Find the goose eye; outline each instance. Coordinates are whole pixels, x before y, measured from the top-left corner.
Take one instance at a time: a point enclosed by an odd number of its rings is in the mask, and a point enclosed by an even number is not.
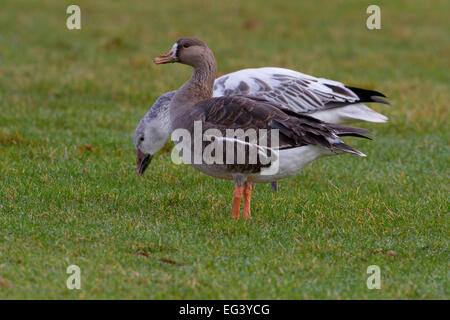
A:
[[[140,141],[144,141],[144,137],[142,137],[141,136]]]

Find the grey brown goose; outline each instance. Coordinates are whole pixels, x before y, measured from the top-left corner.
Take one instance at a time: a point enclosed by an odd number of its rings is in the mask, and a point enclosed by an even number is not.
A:
[[[343,153],[352,153],[362,157],[366,155],[342,142],[341,136],[351,136],[364,137],[363,134],[371,134],[368,130],[326,123],[307,115],[302,115],[287,109],[280,109],[265,99],[243,96],[212,98],[212,94],[216,71],[216,62],[212,51],[199,39],[189,37],[178,40],[168,53],[155,59],[155,63],[160,64],[174,62],[179,62],[194,67],[194,74],[175,94],[171,100],[169,107],[171,130],[177,132],[181,130],[194,135],[195,127],[194,123],[200,123],[204,134],[212,129],[218,132],[212,141],[220,141],[220,137],[227,136],[226,131],[231,129],[254,130],[265,130],[279,134],[279,145],[262,145],[260,140],[249,142],[233,138],[234,145],[245,144],[245,163],[224,163],[218,162],[211,164],[204,161],[192,165],[200,171],[214,177],[233,180],[235,184],[233,213],[233,217],[238,218],[242,193],[244,197],[244,218],[250,218],[251,183],[275,181],[296,174],[315,159],[324,156]],[[265,163],[260,159],[255,163],[249,161],[250,144],[257,147],[259,156],[261,149],[269,150],[266,154],[276,153],[276,157],[269,157],[269,162]],[[199,152],[204,152],[211,143],[203,141]],[[189,145],[194,158],[196,154],[194,142]],[[224,148],[223,159],[227,158],[228,149]],[[148,155],[143,154],[141,164]],[[265,174],[268,170],[271,174]]]

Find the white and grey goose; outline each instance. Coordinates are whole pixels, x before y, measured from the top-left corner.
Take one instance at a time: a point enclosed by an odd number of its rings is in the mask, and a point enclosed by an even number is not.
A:
[[[236,96],[212,98],[216,69],[216,63],[213,53],[202,41],[195,38],[181,38],[168,53],[155,59],[155,63],[159,64],[173,62],[178,62],[192,66],[195,70],[192,76],[173,96],[169,105],[169,114],[171,130],[181,129],[188,130],[192,135],[194,128],[194,122],[198,121],[202,123],[203,133],[210,128],[220,131],[225,136],[226,129],[265,129],[269,131],[273,129],[279,130],[280,142],[278,156],[275,161],[265,165],[259,162],[255,164],[248,163],[242,164],[197,164],[193,166],[202,172],[215,177],[233,180],[235,184],[234,198],[233,217],[238,218],[241,198],[244,194],[244,218],[251,218],[250,211],[251,183],[266,182],[277,180],[296,174],[311,162],[319,157],[347,152],[362,156],[361,152],[343,143],[340,137],[349,135],[360,137],[371,132],[364,129],[348,127],[323,122],[310,116],[297,113],[288,109],[275,107],[273,103],[266,100],[242,95]],[[278,168],[271,176],[263,173],[264,169],[270,169],[276,164]],[[144,158],[137,165],[142,167],[148,155],[143,154]],[[204,142],[201,151],[209,144]],[[139,159],[141,151],[137,142]],[[226,157],[227,150],[225,147],[224,152]]]
[[[376,102],[388,104],[383,98],[383,94],[375,91],[350,87],[338,82],[322,78],[317,78],[295,71],[282,68],[266,67],[264,68],[245,69],[221,76],[215,80],[213,90],[213,97],[243,95],[264,99],[271,102],[277,107],[291,110],[298,113],[303,113],[323,121],[336,124],[340,124],[364,121],[377,123],[386,122],[389,118],[367,107],[363,102]],[[135,145],[138,152],[138,173],[143,174],[155,154],[160,151],[170,136],[170,119],[168,110],[170,102],[176,91],[171,91],[160,96],[140,122],[135,133]],[[277,190],[277,185],[275,181],[272,186]]]

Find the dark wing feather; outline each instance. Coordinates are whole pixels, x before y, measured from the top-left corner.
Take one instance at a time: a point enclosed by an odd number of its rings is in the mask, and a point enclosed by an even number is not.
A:
[[[358,96],[359,100],[358,102],[376,102],[384,104],[390,105],[390,103],[379,97],[386,97],[385,95],[377,91],[359,88],[348,86],[345,87],[349,89],[352,91]]]
[[[250,129],[280,129],[280,148],[297,147],[311,144],[333,149],[332,142],[339,136],[351,135],[356,136],[366,134],[370,134],[370,131],[364,129],[328,124],[310,116],[297,113],[287,109],[282,109],[278,108],[272,104],[261,99],[255,99],[251,97],[235,96],[207,99],[197,104],[194,108],[196,114],[195,118],[203,121],[203,130],[211,128],[219,129],[224,134],[226,129],[241,129],[245,130]]]

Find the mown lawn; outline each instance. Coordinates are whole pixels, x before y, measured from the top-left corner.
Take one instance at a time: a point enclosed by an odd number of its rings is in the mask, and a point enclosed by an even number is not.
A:
[[[450,30],[448,1],[375,1],[381,7],[382,29],[371,31],[365,28],[367,1],[63,1],[2,0],[0,20],[0,299],[85,299],[102,298],[175,299],[252,299],[449,298],[449,134],[448,130]],[[364,124],[375,133],[373,141],[348,140],[369,157],[362,159],[346,155],[320,160],[296,177],[282,181],[276,195],[266,185],[258,185],[253,197],[253,222],[231,220],[233,186],[230,182],[212,179],[187,166],[176,166],[170,162],[169,147],[154,160],[143,178],[136,176],[133,136],[137,123],[160,94],[177,88],[189,77],[191,70],[182,65],[154,66],[150,59],[166,51],[181,36],[198,36],[214,50],[221,74],[248,67],[278,66],[385,92],[393,106],[373,106],[391,119],[387,124]],[[66,7],[74,2],[82,8],[82,30],[70,31],[65,28]],[[74,263],[81,268],[82,290],[66,289],[66,267]],[[368,265],[381,267],[382,289],[370,291],[366,286]]]

